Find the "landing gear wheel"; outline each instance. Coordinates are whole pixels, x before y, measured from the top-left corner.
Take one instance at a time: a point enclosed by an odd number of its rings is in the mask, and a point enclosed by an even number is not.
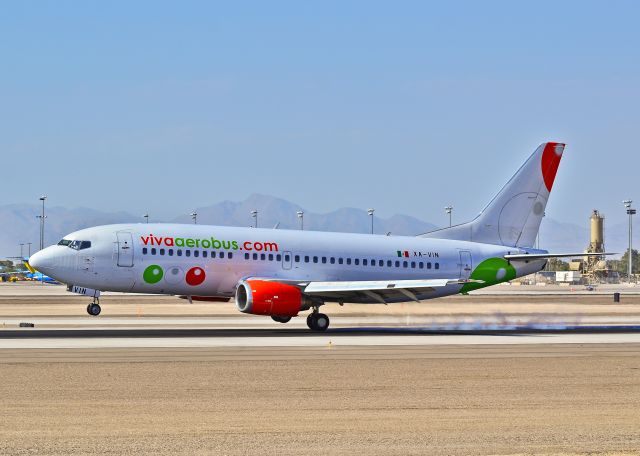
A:
[[[93,316],[97,316],[100,314],[101,310],[100,304],[92,303],[87,306],[87,312],[88,314]]]
[[[325,331],[328,329],[330,321],[328,316],[326,314],[318,313],[311,313],[307,318],[307,324],[309,328],[315,331]]]
[[[271,316],[272,319],[277,322],[282,323],[288,323],[291,319],[293,317],[287,316]]]

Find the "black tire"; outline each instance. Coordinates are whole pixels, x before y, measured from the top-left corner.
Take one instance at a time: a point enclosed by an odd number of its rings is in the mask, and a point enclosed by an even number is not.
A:
[[[101,313],[101,309],[100,305],[96,304],[89,304],[87,308],[87,312],[90,314],[88,315],[97,316]]]
[[[284,323],[288,323],[291,319],[293,317],[287,316],[271,316],[271,317],[275,322]]]
[[[310,313],[307,317],[307,325],[311,330],[315,330],[315,315],[314,313]]]

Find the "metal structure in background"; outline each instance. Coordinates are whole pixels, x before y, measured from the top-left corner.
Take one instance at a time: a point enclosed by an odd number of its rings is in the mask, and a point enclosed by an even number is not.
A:
[[[196,211],[195,211],[190,214],[190,215],[192,219],[194,224],[197,224],[197,215],[198,215]]]
[[[629,236],[628,259],[628,283],[630,284],[632,281],[632,258],[633,260],[632,253],[632,216],[636,214],[636,210],[631,207],[633,200],[624,200],[623,203],[626,209],[626,212],[629,216]]]
[[[373,218],[375,210],[374,208],[369,208],[367,212],[371,219],[371,234],[375,233],[374,232],[374,220]]]
[[[27,242],[28,248],[28,256],[30,259],[31,253],[31,247],[32,243],[30,241],[28,244]]]
[[[453,226],[452,225],[452,214],[453,206],[447,206],[443,209],[445,209],[445,213],[448,214],[449,218],[449,227]]]
[[[301,211],[297,211],[297,216],[300,221],[300,230],[303,230],[304,228],[304,211],[300,210]]]
[[[147,223],[148,225],[149,221],[149,214],[147,213],[146,212],[143,216],[144,219],[145,217],[145,223]]]
[[[249,213],[251,213],[251,215],[254,219],[254,227],[257,228],[258,226],[258,212],[257,210],[253,210]]]
[[[44,247],[44,241],[45,219],[46,218],[45,211],[45,199],[46,201],[47,197],[45,194],[38,199],[43,202],[42,203],[42,210],[41,214],[36,217],[40,219],[40,249],[41,251]]]

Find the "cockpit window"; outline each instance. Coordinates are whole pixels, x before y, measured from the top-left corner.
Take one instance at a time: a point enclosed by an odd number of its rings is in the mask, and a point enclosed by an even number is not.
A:
[[[91,242],[89,241],[85,241],[75,240],[70,242],[68,245],[71,248],[77,250],[81,250],[86,249],[91,247]]]
[[[67,239],[63,239],[59,241],[58,245],[64,246],[68,246],[72,241]]]

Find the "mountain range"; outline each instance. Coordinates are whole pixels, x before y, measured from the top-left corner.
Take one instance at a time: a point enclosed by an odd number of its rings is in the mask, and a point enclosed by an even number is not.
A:
[[[252,226],[255,221],[251,214],[251,210],[257,210],[258,227],[286,229],[300,229],[300,222],[296,212],[304,211],[303,221],[305,230],[369,233],[371,229],[371,220],[366,210],[355,208],[342,208],[323,214],[309,212],[299,205],[276,197],[255,194],[240,202],[225,201],[196,209],[198,223],[229,226]],[[39,244],[39,221],[37,217],[42,209],[36,204],[13,204],[0,206],[0,257],[16,256],[20,254],[20,243],[24,243],[24,256],[28,253],[27,243],[31,242],[31,252],[35,252]],[[55,243],[67,233],[86,227],[114,223],[143,222],[141,217],[125,212],[105,212],[87,208],[67,208],[54,206],[46,209],[45,246]],[[584,224],[561,222],[548,217],[543,220],[540,233],[540,247],[556,252],[582,252],[589,243],[589,214],[585,214]],[[389,232],[393,235],[414,235],[437,229],[438,225],[407,215],[395,215],[386,219],[374,215],[374,232],[382,234]],[[608,251],[624,253],[628,243],[628,229],[625,223],[605,227],[605,244]],[[186,214],[166,220],[152,220],[159,222],[193,223],[191,216]],[[640,230],[636,230],[633,244],[640,247]]]

